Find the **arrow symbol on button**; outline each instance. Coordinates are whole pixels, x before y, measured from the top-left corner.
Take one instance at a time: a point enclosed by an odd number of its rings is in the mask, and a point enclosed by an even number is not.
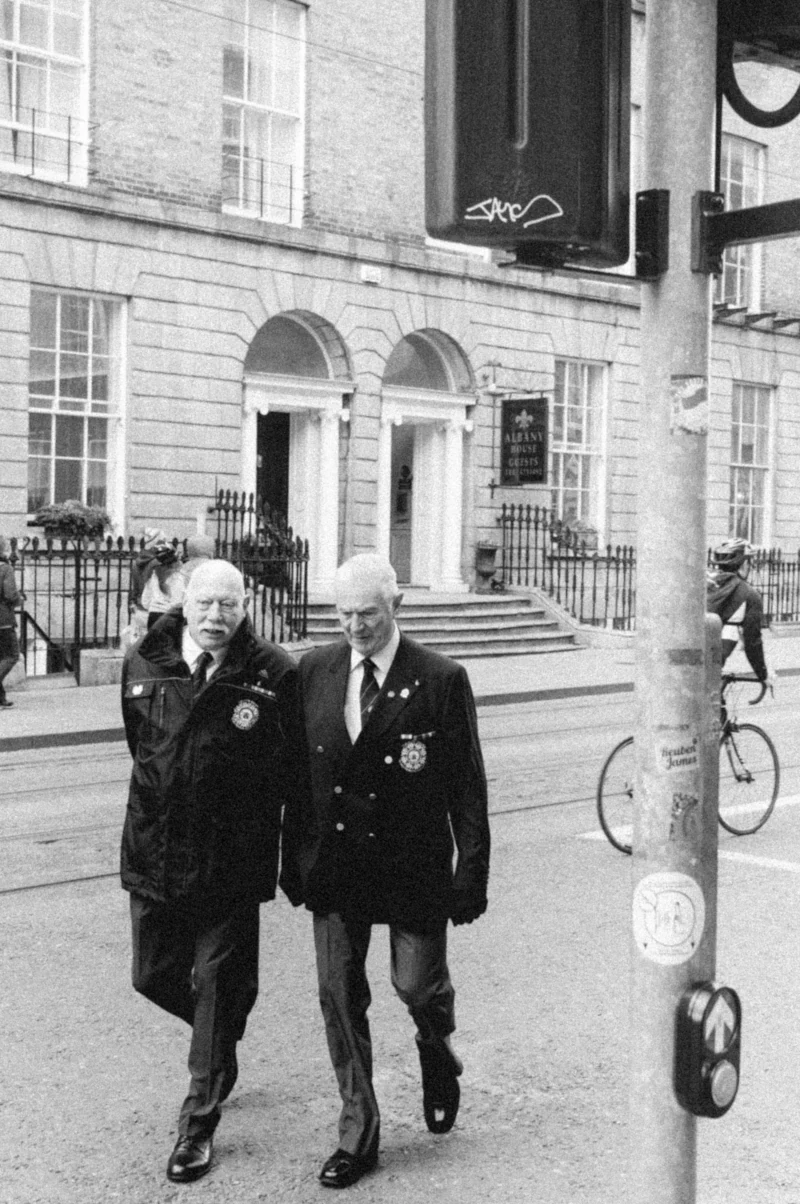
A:
[[[706,1019],[705,1026],[705,1038],[707,1043],[713,1035],[713,1051],[718,1054],[723,1052],[726,1047],[726,1029],[732,1037],[736,1026],[736,1015],[724,997],[721,993],[716,999]]]

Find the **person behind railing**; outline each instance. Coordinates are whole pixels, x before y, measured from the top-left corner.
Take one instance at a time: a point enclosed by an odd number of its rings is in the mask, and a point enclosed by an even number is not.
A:
[[[147,625],[147,614],[142,605],[142,592],[148,576],[148,571],[155,561],[157,549],[168,545],[166,533],[158,528],[150,527],[144,529],[140,549],[131,562],[128,604],[130,623],[140,628],[139,635],[143,633]]]
[[[17,637],[15,608],[19,606],[24,596],[18,591],[13,567],[10,562],[10,542],[4,537],[0,536],[0,708],[11,708],[14,704],[7,698],[3,684],[4,680],[20,658],[19,642]]]
[[[182,573],[182,567],[179,551],[165,538],[154,546],[154,556],[146,570],[141,596],[141,608],[147,615],[146,625],[148,629],[167,612],[181,607],[186,589],[186,579]]]
[[[761,681],[772,683],[765,661],[762,638],[763,606],[761,595],[747,580],[753,550],[749,542],[741,538],[733,538],[723,542],[712,551],[713,570],[708,573],[707,584],[706,611],[719,616],[722,621],[722,656],[724,664],[741,639],[747,659],[757,678]]]

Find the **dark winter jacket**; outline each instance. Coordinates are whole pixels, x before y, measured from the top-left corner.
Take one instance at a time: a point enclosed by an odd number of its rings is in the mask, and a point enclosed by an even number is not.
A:
[[[21,601],[17,587],[13,568],[8,560],[3,557],[0,561],[0,628],[16,627],[16,617],[14,611]]]
[[[247,619],[237,630],[220,667],[194,697],[190,672],[180,653],[184,619],[178,614],[167,614],[125,657],[122,685],[123,713],[128,744],[134,759],[121,851],[122,884],[125,889],[158,901],[208,902],[245,897],[266,900],[274,897],[277,882],[282,810],[298,805],[307,781],[307,762],[300,720],[296,669],[291,658],[279,648],[256,637]],[[285,890],[292,895],[291,877],[287,874]]]
[[[413,931],[474,908],[477,915],[486,908],[490,845],[485,774],[478,737],[474,702],[465,670],[454,662],[403,637],[366,726],[353,745],[346,729],[343,710],[350,665],[350,648],[346,641],[310,651],[300,662],[303,705],[311,768],[314,817],[298,856],[306,906],[319,913],[335,911],[375,923],[396,923]]]
[[[761,632],[763,616],[762,598],[759,592],[736,573],[717,571],[708,575],[706,609],[720,617],[723,624],[722,635],[723,663],[737,645],[740,631],[746,657],[756,675],[762,682],[767,676]]]

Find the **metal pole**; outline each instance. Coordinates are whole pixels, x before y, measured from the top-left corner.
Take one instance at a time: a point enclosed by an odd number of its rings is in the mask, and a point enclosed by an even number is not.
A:
[[[660,0],[647,6],[647,79],[644,188],[670,190],[669,270],[655,281],[642,284],[642,388],[640,420],[636,683],[638,718],[635,741],[637,762],[632,901],[631,1082],[631,1204],[693,1204],[696,1197],[696,1119],[677,1104],[673,1083],[676,1006],[686,985],[714,977],[716,922],[716,800],[713,780],[704,784],[704,773],[718,758],[718,715],[710,704],[705,678],[706,461],[710,322],[710,277],[691,272],[691,217],[693,196],[712,182],[715,97],[716,0]]]

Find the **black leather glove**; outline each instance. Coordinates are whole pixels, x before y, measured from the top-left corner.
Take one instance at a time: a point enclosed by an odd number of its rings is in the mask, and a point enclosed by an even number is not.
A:
[[[485,900],[479,903],[466,904],[456,908],[452,914],[451,919],[454,926],[471,923],[485,912],[487,907],[487,903]]]

